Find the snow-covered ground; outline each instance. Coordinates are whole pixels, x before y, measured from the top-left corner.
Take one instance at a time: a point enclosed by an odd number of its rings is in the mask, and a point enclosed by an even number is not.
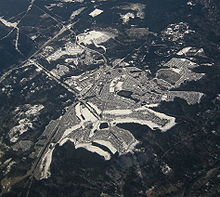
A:
[[[99,9],[97,9],[93,10],[89,15],[92,17],[95,17],[101,14],[102,12],[103,14],[103,10]]]
[[[78,44],[79,43],[83,43],[85,45],[89,45],[94,43],[99,44],[103,43],[107,41],[111,38],[114,38],[115,36],[114,34],[109,32],[104,31],[100,31],[93,30],[77,35]]]
[[[39,105],[35,105],[31,106],[30,104],[27,104],[23,106],[24,109],[21,108],[23,107],[17,107],[15,110],[16,115],[17,119],[17,125],[10,129],[10,130],[8,133],[10,140],[10,141],[14,143],[18,141],[20,135],[21,135],[26,132],[30,129],[33,128],[33,124],[32,122],[33,118],[39,115],[42,109],[43,111],[44,107],[44,106],[40,104]]]
[[[13,22],[13,23],[4,19],[3,17],[0,17],[0,22],[4,24],[4,25],[8,27],[17,28],[18,23],[17,22]]]
[[[109,160],[111,159],[111,155],[106,151],[105,151],[98,147],[94,146],[90,143],[79,143],[75,145],[76,150],[78,148],[83,148],[89,151],[94,152],[105,158],[105,160]]]

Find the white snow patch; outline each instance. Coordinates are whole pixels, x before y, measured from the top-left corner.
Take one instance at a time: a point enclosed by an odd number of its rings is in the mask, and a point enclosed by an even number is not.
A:
[[[70,70],[67,66],[58,64],[55,69],[51,70],[51,74],[56,77],[59,78],[63,76],[69,72]]]
[[[160,126],[153,122],[149,120],[144,120],[133,118],[127,117],[123,118],[119,117],[114,120],[110,122],[111,126],[115,126],[116,124],[123,123],[136,123],[141,125],[145,125],[149,127],[153,130],[154,130],[160,127]]]
[[[119,91],[123,89],[123,87],[122,87],[124,82],[120,81],[116,84],[115,89],[115,91]]]
[[[151,109],[147,108],[144,106],[135,110],[136,112],[149,113],[156,114],[154,115],[162,119],[165,119],[169,122],[166,124],[161,126],[154,122],[150,120],[136,119],[138,118],[130,117],[116,117],[115,120],[114,120],[110,122],[111,126],[114,126],[119,123],[136,123],[150,127],[152,130],[159,129],[163,132],[167,131],[168,130],[173,127],[176,123],[175,122],[175,118],[171,116],[166,115],[162,113],[154,111]],[[132,113],[132,110],[110,110],[108,113],[115,115],[127,115]],[[112,113],[112,111],[114,112],[116,113]]]
[[[90,102],[87,102],[87,104],[88,104],[95,110],[97,114],[101,114],[101,110],[94,104]]]
[[[171,171],[172,173],[172,169],[167,165],[169,164],[164,164],[161,168],[162,173],[166,175],[168,175]]]
[[[97,118],[92,114],[88,108],[86,108],[82,107],[81,110],[81,115],[86,119],[83,121],[89,121],[93,122],[97,121]]]
[[[52,161],[52,156],[55,146],[54,148],[48,149],[47,153],[44,155],[41,161],[40,169],[41,173],[40,176],[40,180],[49,178],[51,174],[50,171],[50,165]]]
[[[145,106],[149,108],[152,107],[157,107],[161,104],[159,103],[156,103],[152,104],[146,104]]]
[[[124,24],[128,23],[131,18],[134,19],[135,17],[136,16],[132,13],[127,13],[124,15],[120,15],[121,18]]]
[[[37,115],[43,108],[44,110],[44,106],[41,104],[37,105],[34,105],[29,108],[25,113],[27,115]]]
[[[99,9],[96,9],[89,14],[91,17],[95,17],[101,14],[102,12],[103,14],[103,10]]]
[[[111,82],[109,86],[109,92],[114,93],[112,92],[118,91],[123,89],[122,86],[124,82],[119,80],[123,80],[126,76],[127,75],[123,75],[119,77],[115,77]]]
[[[78,45],[74,43],[68,42],[65,46],[65,50],[59,49],[52,54],[47,57],[46,60],[49,62],[58,60],[60,58],[65,55],[75,55],[82,54],[84,51],[84,49]]]
[[[118,151],[117,150],[111,143],[111,142],[104,140],[94,140],[94,142],[102,145],[105,146],[114,154]]]
[[[11,159],[13,158],[11,158],[6,161],[7,162],[8,162],[7,166],[6,171],[3,171],[4,176],[8,174],[11,170],[13,165],[17,163]]]
[[[94,146],[90,143],[78,143],[80,144],[76,144],[75,146],[76,150],[78,148],[83,148],[91,152],[94,152],[104,157],[106,159],[104,160],[109,160],[111,159],[111,155],[107,152],[102,150],[101,148]]]
[[[189,52],[192,47],[187,47],[185,48],[184,48],[177,53],[177,55],[181,55],[179,56],[184,55],[188,52]]]
[[[0,17],[0,22],[2,22],[5,26],[10,27],[17,28],[18,23],[15,22],[13,23],[6,20],[2,17]]]
[[[181,69],[175,68],[171,68],[171,70],[179,74],[181,73]]]
[[[30,127],[31,128],[33,127],[32,123],[29,119],[25,118],[20,120],[19,119],[18,125],[12,128],[9,132],[10,141],[12,142],[16,142],[19,138],[19,136],[28,131]]]
[[[114,115],[116,116],[123,115],[127,115],[132,113],[132,110],[126,109],[120,109],[116,110],[107,110],[103,111],[103,114],[108,115],[106,114],[110,115]]]
[[[202,64],[202,66],[206,66],[210,67],[213,66],[213,63],[204,63],[206,64]]]
[[[38,115],[43,108],[44,110],[44,106],[40,104],[38,105],[34,105],[32,106],[28,104],[24,105],[29,108],[25,111],[21,111],[21,108],[19,107],[18,106],[15,110],[15,112],[19,118],[20,119],[17,119],[18,123],[19,124],[15,126],[8,132],[9,138],[10,136],[10,141],[14,143],[15,142],[19,139],[19,136],[26,132],[31,128],[33,128],[32,119]]]
[[[96,43],[96,44],[100,44],[105,42],[109,40],[111,38],[116,37],[111,33],[103,31],[99,31],[93,30],[85,33],[83,33],[78,35],[77,38],[77,39],[79,43],[83,43],[84,45],[88,45]]]
[[[78,15],[84,10],[85,10],[85,7],[83,7],[78,9],[74,11],[73,11],[70,17],[70,19],[73,19]]]
[[[149,110],[149,112],[154,114],[162,119],[170,120],[169,121],[169,122],[163,126],[159,126],[159,129],[162,131],[166,131],[170,129],[171,128],[176,125],[175,118],[176,117],[169,116],[163,113],[157,112],[151,109],[147,109],[148,112]]]

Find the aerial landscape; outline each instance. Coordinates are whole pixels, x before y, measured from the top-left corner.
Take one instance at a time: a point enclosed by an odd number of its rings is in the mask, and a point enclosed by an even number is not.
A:
[[[0,196],[9,197],[150,197],[220,197],[220,0],[214,0],[18,0],[0,0],[0,7]]]

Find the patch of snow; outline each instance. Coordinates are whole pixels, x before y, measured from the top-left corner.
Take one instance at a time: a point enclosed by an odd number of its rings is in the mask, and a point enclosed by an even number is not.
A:
[[[145,14],[144,10],[146,6],[144,4],[138,3],[130,3],[130,4],[123,6],[118,6],[117,8],[124,10],[130,10],[128,11],[132,10],[135,14],[133,14],[135,18],[136,17],[137,17],[143,20],[145,18]],[[128,18],[129,16],[129,15],[132,17],[134,17],[130,15],[131,14],[126,14],[128,16],[123,15],[126,16],[123,18]],[[125,22],[127,22],[126,20]]]
[[[152,104],[146,104],[145,106],[149,108],[152,107],[157,107],[161,104],[159,103],[156,103]]]
[[[187,4],[189,6],[195,6],[196,4],[191,1],[188,1]]]
[[[185,48],[184,48],[177,53],[177,55],[181,55],[179,56],[184,55],[188,52],[189,52],[192,47],[187,47]]]
[[[167,165],[169,164],[164,164],[161,168],[162,173],[166,175],[168,175],[171,171],[172,173],[172,169]]]
[[[127,117],[123,118],[121,117],[117,117],[116,119],[110,122],[111,126],[114,126],[120,123],[136,123],[141,125],[145,125],[152,129],[153,130],[154,130],[160,127],[160,126],[153,122],[149,120],[143,120],[135,118],[131,118]]]
[[[174,126],[176,125],[175,118],[176,117],[169,116],[163,113],[158,112],[154,111],[151,109],[147,109],[148,112],[149,110],[149,112],[154,114],[162,119],[164,119],[168,120],[168,123],[163,126],[160,126],[159,129],[164,132],[168,130]]]
[[[2,22],[5,26],[10,27],[17,28],[18,23],[15,22],[13,23],[6,20],[2,17],[0,17],[0,22]]]
[[[115,91],[119,91],[123,89],[122,87],[124,82],[119,81],[116,85],[115,87]]]
[[[106,159],[104,160],[109,160],[111,159],[111,155],[107,152],[102,150],[101,148],[94,146],[90,143],[79,143],[75,145],[76,150],[78,148],[83,148],[91,152],[97,153],[98,154],[104,157]]]
[[[181,69],[177,68],[171,68],[171,70],[179,74],[181,73]]]
[[[123,115],[127,115],[132,113],[132,110],[126,109],[120,109],[116,110],[107,110],[103,111],[103,114],[108,115],[106,114],[110,115],[114,115],[116,116]]]
[[[201,65],[206,66],[210,67],[213,66],[213,63],[206,63]]]
[[[83,11],[85,10],[85,7],[83,7],[78,9],[74,11],[73,11],[70,17],[70,19],[73,19]]]
[[[41,161],[40,168],[40,172],[41,172],[40,176],[40,180],[49,178],[51,174],[50,171],[50,167],[52,160],[52,156],[54,149],[55,148],[51,148],[50,150],[49,148],[46,154],[45,153]]]
[[[46,60],[49,62],[58,60],[60,58],[65,55],[75,55],[82,54],[84,51],[84,49],[78,45],[74,43],[68,42],[65,46],[65,50],[59,49],[52,54],[47,57]]]
[[[63,133],[61,140],[57,143],[61,146],[67,141],[72,139],[66,137],[68,136],[68,135],[74,131],[82,127],[82,123],[78,124],[70,128],[65,130],[64,135]]]
[[[25,114],[30,116],[31,115],[35,115],[39,114],[40,111],[44,109],[44,106],[41,104],[37,105],[34,105],[29,108],[25,113]]]
[[[135,17],[136,16],[132,13],[127,13],[124,15],[120,15],[121,18],[124,24],[128,23],[131,18],[134,19]]]
[[[119,81],[125,78],[126,76],[127,75],[123,75],[119,77],[115,77],[110,83],[109,88],[109,92],[113,93],[114,92],[118,90],[122,90],[122,86],[124,82],[123,81]]]
[[[16,114],[18,124],[11,129],[8,133],[9,137],[10,137],[10,141],[14,143],[15,142],[19,139],[19,136],[26,132],[31,128],[33,128],[32,119],[37,116],[39,115],[40,111],[44,109],[44,106],[40,104],[39,105],[35,105],[31,106],[30,104],[26,104],[22,107],[17,107],[14,111]],[[22,108],[26,108],[26,110],[24,112]]]
[[[94,140],[93,142],[97,143],[101,145],[106,146],[114,155],[117,151],[117,150],[111,143],[111,142],[104,140]]]
[[[96,8],[96,9],[89,14],[91,17],[95,17],[101,14],[102,12],[103,14],[103,10],[99,9]]]
[[[7,160],[3,163],[7,165],[6,171],[3,171],[4,176],[8,174],[10,172],[13,165],[17,163],[11,159],[13,158],[11,158]]]
[[[29,119],[26,118],[24,119],[19,120],[18,125],[12,128],[9,132],[10,141],[14,143],[15,142],[18,140],[20,135],[21,135],[29,130],[29,128],[33,128],[33,124],[32,123]]]
[[[85,45],[89,45],[94,43],[99,44],[103,43],[107,41],[111,38],[115,37],[114,34],[110,33],[111,32],[99,31],[93,30],[91,31],[77,35],[77,39],[79,43],[83,43]]]
[[[87,104],[88,104],[95,110],[97,114],[101,114],[101,110],[94,104],[90,102],[87,102]]]
[[[34,35],[30,37],[32,38],[30,39],[35,40],[38,36],[37,35]]]
[[[70,70],[67,66],[58,64],[55,69],[51,70],[51,74],[58,78],[62,77],[63,76],[69,72]]]
[[[84,107],[82,107],[81,110],[81,114],[85,119],[85,121],[89,121],[93,122],[97,121],[97,118],[92,114],[88,108]]]

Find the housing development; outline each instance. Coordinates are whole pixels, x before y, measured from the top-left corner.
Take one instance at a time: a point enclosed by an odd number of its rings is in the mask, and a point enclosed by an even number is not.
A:
[[[219,191],[219,144],[220,74],[219,67],[220,57],[218,7],[214,1],[196,0],[188,0],[179,1],[173,0],[21,0],[0,0],[0,156],[0,196],[15,196],[104,197],[149,197],[178,196],[187,197],[191,196],[212,197]]]

